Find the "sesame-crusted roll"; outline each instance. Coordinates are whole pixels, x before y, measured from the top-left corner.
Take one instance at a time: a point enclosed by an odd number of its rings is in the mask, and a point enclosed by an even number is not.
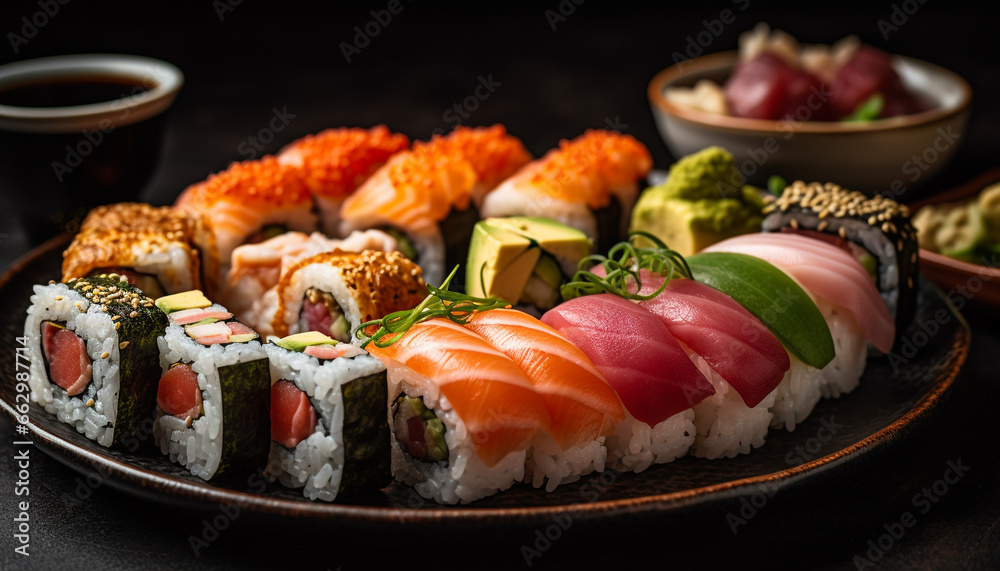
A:
[[[167,207],[158,207],[142,203],[119,203],[97,207],[89,212],[73,241],[64,253],[62,271],[62,280],[112,273],[122,275],[148,295],[154,297],[201,287],[199,252],[193,244],[195,222],[184,213]]]
[[[287,271],[277,286],[277,304],[272,322],[273,333],[279,337],[310,331],[317,331],[343,342],[361,343],[353,333],[361,323],[380,318],[390,313],[415,307],[426,297],[427,291],[420,267],[398,252],[366,251],[360,252],[346,252],[338,251],[320,254],[303,260]]]
[[[917,232],[911,222],[911,214],[908,207],[883,196],[870,197],[858,191],[850,191],[832,183],[794,181],[782,194],[765,208],[765,218],[761,227],[764,232],[799,232],[826,240],[850,249],[871,274],[895,321],[897,338],[906,330],[913,317],[916,307],[916,281],[919,269]]]
[[[317,228],[317,218],[312,209],[312,197],[297,168],[280,163],[274,156],[266,156],[260,159],[233,163],[225,170],[211,175],[204,181],[189,186],[178,198],[174,206],[196,218],[199,224],[195,239],[203,255],[205,288],[210,297],[224,297],[224,289],[232,252],[237,246],[248,243],[255,243],[290,230],[309,233]]]
[[[299,138],[281,150],[277,157],[280,162],[298,168],[318,207],[323,232],[332,237],[340,237],[340,210],[342,202],[394,154],[409,147],[409,138],[402,134],[390,132],[384,124],[369,129],[357,128],[333,128]]]

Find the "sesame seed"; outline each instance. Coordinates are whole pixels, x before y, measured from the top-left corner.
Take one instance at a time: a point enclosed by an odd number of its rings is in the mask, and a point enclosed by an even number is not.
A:
[[[128,340],[123,342],[119,343],[119,349],[125,349],[129,344]]]

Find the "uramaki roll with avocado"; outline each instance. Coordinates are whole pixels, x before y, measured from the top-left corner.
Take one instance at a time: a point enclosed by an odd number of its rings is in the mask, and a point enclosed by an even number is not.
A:
[[[73,241],[63,254],[62,281],[96,275],[114,273],[124,276],[147,295],[154,298],[201,287],[201,269],[199,252],[194,243],[196,221],[184,213],[167,207],[157,207],[142,203],[119,203],[97,207],[90,211]]]
[[[336,251],[318,254],[298,262],[283,275],[277,286],[277,305],[272,315],[272,329],[278,337],[315,330],[342,342],[359,342],[353,334],[361,323],[380,318],[395,311],[410,309],[419,304],[427,294],[421,268],[398,251],[392,252],[366,250],[361,252]]]

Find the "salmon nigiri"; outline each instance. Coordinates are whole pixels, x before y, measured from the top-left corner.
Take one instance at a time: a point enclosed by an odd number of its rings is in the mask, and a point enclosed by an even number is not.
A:
[[[492,345],[508,356],[526,372],[545,404],[551,419],[551,433],[559,446],[565,449],[610,433],[616,423],[624,419],[624,413],[617,394],[587,356],[560,333],[527,313],[512,309],[497,309],[479,313],[469,320],[466,327],[482,336]]]
[[[590,130],[574,139],[561,141],[559,146],[521,169],[485,197],[481,211],[483,218],[518,215],[550,217],[595,237],[596,252],[605,252],[626,233],[632,208],[639,194],[638,181],[646,176],[652,167],[651,154],[645,146],[633,137],[606,130]]]
[[[549,418],[545,407],[525,373],[516,363],[477,334],[445,319],[437,318],[416,324],[392,345],[384,348],[371,344],[366,348],[387,366],[391,383],[409,384],[422,391],[427,407],[439,394],[464,423],[477,455],[487,467],[495,465],[509,453],[524,450],[539,429],[549,429]]]

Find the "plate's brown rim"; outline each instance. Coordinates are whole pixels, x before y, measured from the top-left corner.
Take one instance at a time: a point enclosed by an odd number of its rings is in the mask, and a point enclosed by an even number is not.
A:
[[[685,76],[692,72],[726,67],[737,60],[738,51],[723,51],[679,62],[656,73],[648,84],[647,97],[655,107],[672,117],[695,125],[729,131],[774,133],[786,133],[789,128],[789,121],[756,119],[714,114],[674,104],[665,97],[664,90],[668,82]],[[864,123],[827,121],[823,122],[794,122],[795,132],[831,135],[854,135],[878,131],[896,130],[920,127],[969,112],[972,100],[972,88],[965,79],[953,71],[933,63],[895,54],[894,58],[934,69],[941,74],[949,76],[962,92],[959,102],[953,106],[936,108],[909,115],[876,120]]]
[[[915,212],[925,206],[959,201],[973,196],[991,184],[1000,182],[1000,167],[995,167],[955,187],[924,198],[909,205],[911,212]],[[919,254],[922,262],[937,268],[959,273],[970,277],[974,275],[987,276],[993,278],[1000,277],[1000,267],[996,267],[959,260],[925,249],[921,248]]]
[[[514,508],[480,508],[472,506],[415,509],[313,502],[270,497],[176,479],[158,472],[137,467],[106,455],[77,446],[47,431],[29,417],[29,429],[43,444],[42,449],[76,471],[80,466],[50,450],[59,450],[100,473],[110,475],[105,481],[111,486],[131,494],[139,493],[153,501],[185,500],[191,503],[210,502],[215,505],[236,505],[243,509],[262,514],[317,519],[349,518],[352,522],[409,524],[480,521],[510,522],[516,520],[540,522],[557,515],[570,514],[575,518],[598,518],[609,513],[625,511],[636,514],[683,507],[706,497],[722,500],[739,493],[742,489],[765,485],[782,487],[791,485],[811,472],[835,466],[849,456],[866,455],[879,444],[912,430],[937,407],[959,374],[968,354],[970,333],[967,321],[943,294],[941,298],[960,324],[952,349],[952,366],[914,406],[899,418],[877,432],[847,447],[809,462],[773,473],[676,492],[633,498],[561,505]],[[60,236],[49,240],[13,263],[0,279],[0,291],[28,264],[63,244],[69,237]],[[0,397],[0,407],[16,422],[17,415],[10,403]],[[170,490],[165,498],[164,489]]]

